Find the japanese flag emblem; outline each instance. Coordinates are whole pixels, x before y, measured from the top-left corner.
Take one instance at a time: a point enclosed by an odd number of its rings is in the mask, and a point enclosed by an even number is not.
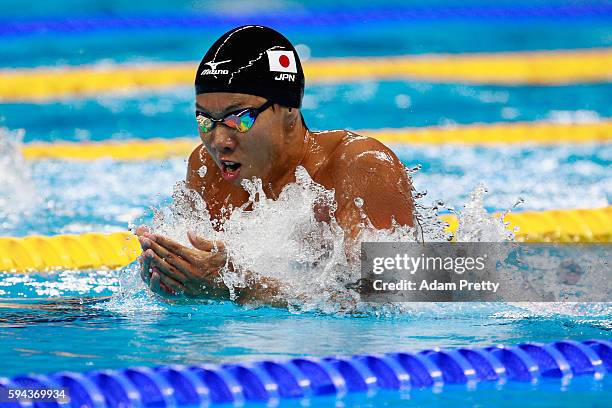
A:
[[[270,71],[278,72],[293,73],[297,73],[297,68],[294,51],[267,51],[268,58],[269,62]]]

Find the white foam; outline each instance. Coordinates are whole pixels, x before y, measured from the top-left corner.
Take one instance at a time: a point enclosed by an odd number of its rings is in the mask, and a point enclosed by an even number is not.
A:
[[[22,215],[36,207],[39,201],[32,179],[30,166],[21,153],[22,140],[25,132],[21,129],[12,131],[6,128],[0,128],[0,225],[3,222],[17,222]]]
[[[315,221],[313,208],[316,204],[335,209],[334,192],[314,182],[304,168],[299,167],[296,172],[296,182],[286,186],[275,200],[268,198],[262,188],[261,180],[255,179],[243,182],[243,186],[249,194],[248,204],[234,210],[224,222],[221,231],[215,231],[210,220],[206,204],[201,197],[181,183],[176,184],[171,206],[157,210],[152,229],[188,246],[187,231],[192,231],[205,238],[224,241],[235,270],[222,270],[223,280],[230,290],[247,285],[244,272],[253,271],[263,277],[279,281],[283,298],[288,299],[290,311],[363,312],[370,314],[412,313],[423,308],[430,309],[433,305],[420,306],[408,305],[368,305],[360,303],[358,293],[350,288],[360,277],[359,263],[350,261],[358,258],[359,242],[415,242],[417,236],[429,241],[446,241],[450,238],[444,231],[445,224],[438,217],[437,209],[418,207],[419,232],[414,228],[398,226],[388,230],[374,230],[365,215],[362,223],[357,245],[346,245],[343,231],[333,216],[329,223]],[[458,214],[461,225],[456,238],[463,241],[499,242],[511,239],[513,233],[506,231],[503,221],[488,214],[483,207],[484,187],[478,187],[463,211]],[[363,203],[363,198],[354,201],[358,209]]]

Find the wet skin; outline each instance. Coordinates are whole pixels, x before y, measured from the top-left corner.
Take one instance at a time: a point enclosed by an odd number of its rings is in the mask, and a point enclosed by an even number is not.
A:
[[[394,220],[399,225],[413,225],[413,205],[410,182],[400,161],[390,149],[376,140],[342,130],[319,132],[311,132],[303,126],[298,109],[289,109],[276,104],[259,114],[252,128],[245,134],[219,123],[208,133],[200,132],[202,144],[195,149],[189,158],[186,181],[187,186],[201,195],[207,205],[213,220],[218,220],[217,228],[222,228],[222,221],[228,217],[228,209],[239,207],[248,201],[248,194],[240,185],[242,179],[261,178],[266,196],[276,198],[284,186],[295,181],[296,166],[303,166],[314,180],[329,190],[334,189],[337,208],[333,215],[345,232],[348,245],[356,239],[360,231],[361,213],[354,200],[359,196],[364,202],[362,209],[376,229],[391,229]],[[137,231],[143,251],[141,277],[155,293],[168,298],[229,298],[229,291],[219,279],[219,270],[227,265],[224,244],[189,234],[188,238],[194,248],[186,247],[160,235],[152,234],[144,227],[139,227]],[[196,108],[215,118],[221,118],[242,108],[261,107],[267,100],[258,96],[229,93],[210,93],[196,96]],[[239,290],[237,301],[244,302],[256,300],[281,306],[283,301],[276,298],[277,288],[276,282],[259,278],[252,272],[249,287]],[[330,221],[330,208],[314,208],[316,220]],[[203,165],[208,168],[203,178],[198,171]],[[233,171],[237,163],[241,164],[237,171]]]

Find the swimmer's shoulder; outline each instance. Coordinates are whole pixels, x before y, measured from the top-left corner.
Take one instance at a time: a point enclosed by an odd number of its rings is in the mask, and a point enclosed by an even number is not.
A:
[[[354,223],[355,208],[353,204],[356,197],[362,198],[366,203],[364,208],[368,213],[369,219],[376,228],[390,228],[393,219],[401,225],[412,225],[413,204],[411,183],[403,164],[391,149],[378,140],[349,131],[337,131],[332,134],[334,148],[330,152],[326,162],[326,169],[318,174],[316,181],[324,185],[328,189],[335,189],[335,197],[338,205],[336,216],[350,225]]]
[[[326,161],[328,165],[338,170],[359,163],[366,164],[381,161],[394,166],[401,166],[401,162],[391,149],[376,139],[366,136],[360,135],[354,132],[346,130],[336,130],[324,132],[314,132],[313,136],[315,140],[327,153]]]
[[[336,149],[337,147],[342,141],[346,137],[347,131],[345,130],[329,130],[327,131],[310,131],[311,136],[314,144],[317,148],[317,150],[329,153]]]
[[[203,144],[199,144],[190,155],[187,168],[187,177],[186,179],[188,187],[195,189],[195,187],[200,187],[205,180],[211,176],[212,176],[216,169],[216,165]]]
[[[199,144],[192,152],[189,157],[188,161],[187,172],[187,176],[188,178],[198,172],[201,166],[205,164],[205,155],[204,157],[205,150],[203,144]]]

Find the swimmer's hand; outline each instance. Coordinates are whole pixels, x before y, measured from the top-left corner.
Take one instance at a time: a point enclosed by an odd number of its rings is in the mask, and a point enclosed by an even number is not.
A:
[[[136,232],[143,250],[141,261],[142,268],[141,277],[154,293],[165,297],[178,298],[229,298],[229,291],[220,278],[219,271],[227,264],[227,257],[224,244],[219,241],[212,241],[197,237],[189,232],[188,237],[194,248],[184,246],[166,237],[156,234],[151,234],[146,227],[139,227]]]
[[[139,227],[136,231],[143,250],[141,261],[142,268],[141,275],[142,279],[153,292],[163,297],[176,299],[187,298],[230,299],[230,292],[220,278],[220,270],[227,265],[231,270],[232,264],[227,259],[225,246],[222,242],[206,240],[188,232],[188,239],[194,248],[186,247],[163,236],[151,233],[146,227]],[[251,284],[244,288],[234,288],[238,296],[237,303],[262,303],[279,307],[286,307],[286,301],[280,294],[280,284],[272,278],[263,278],[251,271],[246,271],[247,279]]]

